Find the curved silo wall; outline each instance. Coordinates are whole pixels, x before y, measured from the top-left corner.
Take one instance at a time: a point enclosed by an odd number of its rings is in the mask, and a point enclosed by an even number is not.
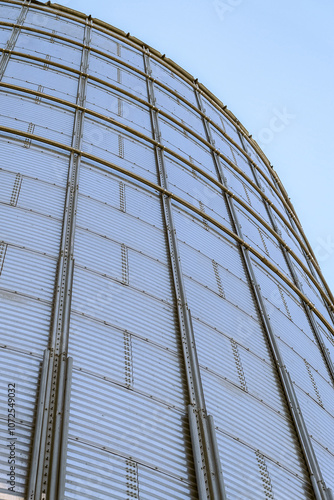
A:
[[[3,0],[0,4],[0,223],[1,468],[0,485],[1,498],[128,499],[226,499],[331,499],[334,461],[333,421],[333,299],[278,176],[243,126],[212,94],[177,65],[143,43],[106,24],[64,7]]]

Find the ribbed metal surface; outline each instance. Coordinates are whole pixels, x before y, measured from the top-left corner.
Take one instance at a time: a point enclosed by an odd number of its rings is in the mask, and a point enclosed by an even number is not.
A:
[[[327,487],[333,489],[334,445],[333,361],[334,347],[333,305],[319,271],[289,201],[282,192],[267,159],[233,115],[183,70],[137,40],[94,19],[59,6],[9,0],[0,2],[0,121],[0,498],[39,500],[130,499],[150,500],[329,499]],[[15,454],[15,467],[8,461]]]

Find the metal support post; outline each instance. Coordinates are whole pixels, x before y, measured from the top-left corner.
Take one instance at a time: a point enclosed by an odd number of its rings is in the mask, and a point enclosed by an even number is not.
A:
[[[74,261],[73,255],[79,172],[81,159],[79,154],[73,151],[80,151],[82,134],[87,80],[85,76],[88,68],[89,48],[91,33],[91,22],[87,17],[85,29],[81,66],[81,74],[78,83],[77,106],[74,117],[74,132],[71,151],[66,195],[65,200],[63,232],[58,264],[54,300],[54,308],[53,321],[50,338],[50,359],[47,379],[43,374],[43,382],[45,387],[38,397],[43,401],[44,412],[42,424],[34,441],[31,466],[31,479],[29,485],[29,500],[39,500],[44,497],[53,500],[62,500],[65,482],[65,472],[69,414],[69,410],[72,364],[72,359],[67,357],[68,341]],[[38,423],[42,419],[38,416]]]

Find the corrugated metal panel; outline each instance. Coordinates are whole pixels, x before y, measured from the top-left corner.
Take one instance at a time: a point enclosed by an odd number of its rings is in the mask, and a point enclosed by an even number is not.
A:
[[[261,287],[262,293],[265,298],[267,308],[275,334],[299,353],[302,357],[311,362],[312,366],[320,372],[327,381],[330,377],[314,335],[309,324],[304,310],[296,297],[280,284],[279,284],[256,263],[254,267],[256,273],[258,282]]]
[[[235,164],[253,180],[253,175],[250,166],[244,156],[240,154],[220,132],[213,128],[211,128],[211,132],[214,144],[217,149],[233,163]]]
[[[215,330],[195,320],[193,323],[193,327],[195,335],[197,355],[203,371],[205,369],[211,371],[217,375],[230,381],[236,385],[240,385],[240,382],[236,365],[232,349],[231,339],[222,333]]]
[[[217,110],[206,98],[202,96],[202,101],[204,105],[206,115],[211,119],[221,128],[241,147],[241,142],[238,134],[234,125],[227,119],[225,115]]]
[[[241,259],[238,247],[233,243],[222,237],[216,237],[209,232],[207,232],[211,245],[206,246],[200,245],[201,241],[198,237],[198,244],[196,249],[195,240],[188,238],[186,242],[179,241],[179,249],[181,253],[183,271],[187,274],[191,276],[192,262],[195,264],[197,261],[196,255],[199,254],[200,263],[204,255],[224,268],[228,271],[244,281],[247,282],[247,278]],[[182,231],[177,230],[177,233],[181,241],[183,237]],[[194,224],[195,237],[197,227]]]
[[[95,498],[101,500],[109,500],[111,491],[113,499],[124,500],[129,492],[128,472],[125,458],[116,455],[99,447],[78,442],[70,439],[68,443],[66,479],[65,499],[72,500],[81,500]]]
[[[211,371],[248,391],[280,411],[285,412],[285,405],[283,402],[281,391],[275,370],[273,369],[271,356],[261,331],[259,331],[257,336],[253,335],[245,342],[246,348],[236,344],[235,338],[240,339],[238,332],[233,333],[234,338],[227,338],[222,334],[203,325],[194,321],[194,328],[198,355],[200,363]],[[206,300],[204,293],[201,299]],[[265,355],[267,362],[262,359]],[[249,352],[249,348],[254,354]]]
[[[125,353],[124,349],[125,343],[123,330],[93,319],[78,315],[74,313],[71,317],[69,341],[69,355],[73,357],[75,368],[95,375],[98,377],[108,379],[117,383],[125,384],[126,367],[125,364]],[[95,360],[98,359],[98,364]]]
[[[190,246],[211,257],[220,263],[219,255],[223,247],[224,249],[226,239],[215,230],[205,226],[198,219],[194,219],[187,213],[178,209],[174,208],[173,212],[174,214],[174,220],[179,241],[186,243]]]
[[[188,476],[188,470],[187,449],[189,445],[189,436],[183,425],[185,415],[148,398],[130,390],[74,370],[73,377],[69,431],[70,439],[82,440],[93,445],[128,456],[134,461],[139,461],[156,469],[187,480]]]
[[[86,152],[106,160],[136,173],[154,182],[157,182],[157,176],[154,149],[135,139],[109,127],[105,124],[95,121],[86,118],[85,122],[82,149]]]
[[[50,329],[51,313],[51,305],[20,295],[1,290],[0,295],[1,302],[0,307],[0,319],[2,327],[0,334],[0,343],[9,347],[29,352],[40,354],[47,348]]]
[[[261,252],[266,258],[270,258],[276,266],[278,266],[285,275],[291,279],[290,272],[278,242],[274,239],[260,223],[254,219],[236,204],[235,209],[236,207],[237,216],[240,223],[245,241],[248,241],[256,250]]]
[[[117,131],[112,129],[110,126],[105,123],[86,118],[84,122],[84,128],[82,148],[86,152],[107,160],[113,162],[113,161],[117,163],[116,157],[119,156],[118,145],[118,136]]]
[[[185,123],[189,127],[196,131],[201,136],[206,139],[206,136],[201,116],[195,112],[192,108],[188,107],[185,103],[173,95],[168,93],[165,89],[161,88],[157,85],[154,90],[155,97],[156,101],[156,106],[163,109],[168,113],[174,116],[177,120]]]
[[[280,500],[294,499],[295,500],[314,500],[314,495],[313,490],[306,474],[302,477],[292,474],[279,464],[276,464],[269,460],[266,460],[266,467],[271,481],[273,494],[275,499]]]
[[[237,383],[241,381],[236,376],[236,369],[235,358],[232,363],[233,348],[231,341],[237,342],[239,348],[243,346],[269,363],[271,362],[271,355],[266,341],[264,335],[259,326],[255,321],[249,321],[249,327],[246,323],[247,316],[244,314],[245,322],[243,325],[238,323],[238,317],[233,325],[233,320],[229,320],[232,324],[230,328],[226,327],[229,322],[228,318],[223,326],[222,324],[220,330],[213,328],[194,318],[193,319],[193,326],[199,358],[201,364],[221,376],[226,377],[233,382]]]
[[[117,55],[117,40],[112,37],[98,31],[93,28],[91,32],[91,46],[98,48],[99,50],[104,52],[108,54],[112,54],[113,56]]]
[[[130,136],[123,135],[124,157],[124,166],[126,163],[128,169],[135,172],[149,180],[157,181],[157,172],[154,149],[148,145],[135,139]],[[123,167],[123,162],[119,163]]]
[[[287,416],[287,410],[285,400],[275,366],[274,367],[274,362],[271,358],[271,363],[265,362],[259,357],[259,353],[255,353],[255,355],[244,348],[239,348],[241,368],[244,374],[245,381],[248,392],[254,395],[276,410]]]
[[[223,433],[218,430],[216,433],[224,478],[225,482],[227,498],[229,500],[241,499],[254,500],[266,499],[263,487],[260,472],[256,458],[255,452],[248,446],[238,440]]]
[[[15,447],[15,492],[20,497],[25,491],[29,466],[30,450],[33,432],[33,423],[37,393],[38,380],[40,365],[40,359],[20,353],[11,351],[7,349],[0,349],[0,462],[0,494],[1,498],[7,498],[2,495],[2,492],[9,493],[7,479],[10,472],[10,465],[8,461],[10,457],[10,450],[9,446]],[[8,384],[15,384],[15,404],[14,408],[10,407],[8,403],[8,389],[14,386]],[[10,423],[14,421],[15,425],[8,427],[8,411],[14,409],[15,411],[15,420],[10,419]],[[14,434],[9,434],[10,429]]]
[[[292,234],[283,221],[273,212],[274,214],[274,219],[279,231],[281,236],[288,245],[297,256],[303,263],[307,265],[307,262],[301,250],[301,248],[295,237]],[[283,213],[282,211],[283,215],[285,215],[284,211]]]
[[[109,35],[106,35],[93,29],[91,36],[91,45],[108,54],[119,57],[120,59],[125,61],[133,66],[137,67],[144,72],[143,56],[141,52],[126,44],[127,43],[122,43],[119,39],[115,39]]]
[[[190,477],[192,481],[188,483],[177,478],[165,475],[162,474],[152,469],[150,469],[139,464],[138,467],[138,472],[139,492],[141,500],[150,500],[153,498],[156,500],[170,500],[171,498],[181,500],[185,500],[190,498],[194,500],[198,499],[194,478]]]
[[[269,199],[270,199],[285,217],[286,214],[286,210],[283,203],[277,195],[272,188],[264,178],[261,172],[257,171],[257,176],[259,180],[261,188]]]
[[[0,160],[1,166],[5,169],[16,173],[18,172],[24,175],[32,177],[66,187],[69,161],[68,157],[46,148],[41,148],[32,144],[28,149],[24,147],[24,142],[16,141],[9,141],[0,138],[1,156]]]
[[[122,264],[122,245],[119,243],[84,230],[76,229],[74,255],[77,266],[81,266],[115,279],[122,281],[123,277]]]
[[[114,207],[120,209],[120,178],[105,172],[86,166],[82,166],[80,170],[79,192],[84,195],[90,197]]]
[[[174,124],[168,122],[164,119],[160,119],[160,128],[162,136],[162,143],[173,150],[178,154],[184,157],[188,160],[191,158],[193,163],[216,177],[216,172],[212,155],[209,149],[181,128]]]
[[[208,291],[203,287],[188,279],[185,279],[188,303],[193,316],[231,337],[235,338],[247,346],[248,337],[255,334],[258,335],[261,330],[257,318],[254,318],[247,314],[234,304],[228,301],[223,299],[217,295]]]
[[[89,72],[91,75],[110,83],[115,84],[120,87],[142,98],[147,99],[147,88],[145,79],[139,75],[127,68],[126,68],[114,61],[111,61],[105,58],[91,54],[89,61]]]
[[[6,22],[11,21],[16,21],[18,17],[21,10],[21,7],[20,7],[13,5],[9,5],[6,3],[0,3],[0,15],[2,20]]]
[[[253,297],[249,289],[248,284],[221,266],[215,261],[208,258],[184,245],[181,245],[180,252],[184,263],[183,268],[183,272],[191,278],[191,283],[187,278],[187,283],[194,288],[194,294],[196,289],[199,296],[202,296],[202,301],[205,297],[208,302],[214,299],[206,293],[210,290],[217,294],[220,298],[225,299],[231,302],[254,318],[256,318],[257,314]],[[203,285],[206,290],[202,289],[199,284]],[[188,259],[183,259],[186,255]]]
[[[126,182],[125,187],[125,194],[126,212],[139,219],[159,228],[164,229],[164,225],[162,212],[161,199],[156,195],[132,184]]]
[[[123,95],[99,86],[91,84],[87,84],[87,91],[86,100],[88,108],[114,119],[121,123],[128,125],[144,134],[151,136],[151,121],[149,109],[142,106],[131,100]]]
[[[199,208],[222,224],[230,223],[230,219],[227,210],[226,204],[222,192],[194,170],[190,170],[188,166],[182,166],[169,158],[171,157],[166,157],[165,162],[169,183],[169,189],[175,194]]]
[[[71,324],[69,350],[70,355],[74,357],[74,366],[80,370],[128,387],[164,402],[171,406],[177,406],[182,409],[185,404],[185,397],[184,376],[181,366],[181,361],[178,352],[174,353],[158,345],[161,341],[161,338],[153,339],[157,345],[151,343],[146,340],[128,332],[94,320],[73,314]],[[175,334],[175,350],[178,341]],[[99,362],[94,362],[97,357]]]
[[[301,476],[291,473],[279,464],[269,459],[254,449],[254,450],[242,443],[218,431],[217,438],[219,444],[220,454],[226,486],[227,498],[231,500],[237,499],[254,500],[273,498],[281,500],[293,499],[298,500],[313,500],[314,496],[310,483],[306,475]]]
[[[64,206],[65,190],[47,183],[25,178],[18,177],[13,173],[0,170],[0,177],[1,181],[0,192],[0,201],[9,204],[26,208],[52,216],[61,218],[63,216]]]
[[[23,177],[17,205],[21,207],[25,208],[48,215],[52,217],[62,218],[64,213],[65,189],[43,182],[25,178]]]
[[[154,345],[132,336],[131,340],[131,344],[133,364],[133,388],[138,391],[156,399],[164,402],[170,406],[184,409],[186,403],[185,398],[186,394],[185,379],[185,374],[182,368],[182,364],[180,353],[175,354]]]
[[[173,293],[171,276],[169,268],[165,265],[136,251],[129,249],[128,252],[128,262],[129,284],[154,296],[171,304],[173,303],[174,298]]]
[[[334,338],[332,333],[328,331],[328,330],[322,323],[321,325],[319,321],[316,321],[321,337],[323,341],[331,356],[332,361],[334,358]]]
[[[16,59],[12,57],[9,61],[2,81],[11,84],[38,91],[74,103],[76,99],[78,84],[78,79],[69,73],[62,72],[60,69],[54,70],[50,67],[47,72],[43,66],[31,63],[27,64],[25,60]]]
[[[0,30],[0,47],[4,49],[11,35],[11,31],[12,30],[1,27]],[[1,17],[2,15],[2,7],[0,4],[1,12]]]
[[[155,226],[162,228],[163,224],[161,205],[160,199],[155,195],[133,184],[126,182],[121,178],[110,174],[92,169],[82,168],[80,176],[80,192],[90,197],[128,213],[136,217]]]
[[[42,101],[37,104],[35,100],[30,98],[17,97],[13,94],[9,94],[0,92],[0,105],[2,113],[1,118],[1,125],[42,136],[48,139],[54,140],[67,145],[71,145],[74,117],[73,113],[46,103]],[[58,126],[61,122],[61,127]]]
[[[313,439],[312,440],[312,444],[316,453],[317,459],[319,463],[324,480],[328,488],[334,489],[334,480],[333,476],[334,464],[334,454],[330,452]]]
[[[224,167],[224,175],[227,180],[227,184],[231,191],[238,195],[245,202],[253,208],[265,221],[269,223],[270,221],[268,214],[263,201],[255,191],[253,191],[252,187],[247,183],[239,177],[237,173],[233,172],[230,168]]]
[[[170,70],[154,60],[151,60],[150,64],[152,71],[152,76],[159,81],[163,83],[178,93],[186,99],[191,103],[197,106],[197,104],[194,89],[189,85],[182,79],[176,75]]]
[[[59,250],[61,227],[61,221],[49,218],[48,216],[41,215],[28,211],[30,210],[4,205],[0,205],[0,221],[2,221],[1,228],[1,236],[4,241],[17,245],[26,247],[39,252],[44,252],[53,255],[57,255]]]
[[[266,305],[269,316],[275,335],[291,347],[304,358],[312,360],[312,365],[315,369],[319,370],[326,379],[329,379],[329,374],[324,364],[323,359],[310,327],[307,322],[307,318],[303,318],[304,311],[300,308],[300,313],[297,318],[292,316],[289,309],[287,310],[278,287],[274,280],[270,279],[268,274],[261,270],[259,266],[255,264],[254,268]],[[287,300],[286,290],[280,285],[281,292],[285,301]]]
[[[118,78],[117,70],[118,66],[114,61],[111,61],[106,58],[92,54],[89,59],[89,73],[93,76],[99,78],[103,77],[106,82],[110,81],[117,82]]]
[[[312,399],[303,391],[296,386],[295,387],[296,393],[300,407],[308,429],[308,431],[312,438],[318,442],[334,456],[334,437],[333,433],[334,417],[325,410],[316,402]]]
[[[65,36],[69,36],[74,39],[82,41],[83,37],[84,28],[81,23],[77,23],[59,16],[55,16],[53,12],[48,13],[37,10],[32,9],[34,8],[29,8],[25,21],[24,25],[27,26],[37,27],[39,29],[43,29],[51,33],[52,32]]]
[[[163,474],[151,468],[99,448],[69,440],[67,475],[65,499],[78,500],[91,498],[92,492],[100,500],[109,500],[111,490],[114,499],[122,500],[126,497],[145,499],[167,500],[174,498],[180,500],[197,499],[197,491],[187,483],[171,476]]]
[[[142,71],[144,71],[144,67],[143,56],[142,52],[136,50],[131,47],[126,45],[127,44],[120,44],[120,55],[121,59],[138,68]]]
[[[315,287],[308,276],[305,273],[295,261],[293,265],[302,288],[303,292],[315,306],[320,313],[322,314],[329,324],[333,324],[332,319],[324,302],[321,296],[319,291]]]
[[[329,383],[322,378],[312,366],[313,360],[312,355],[306,360],[291,348],[281,341],[280,345],[280,349],[285,363],[293,381],[297,385],[310,395],[315,400],[320,404],[322,401],[322,392],[325,397],[331,395],[333,389]],[[332,406],[332,403],[330,403],[329,410]],[[322,390],[321,391],[319,385]]]
[[[282,314],[278,313],[274,314],[274,312],[270,310],[270,320],[277,338],[288,345],[301,356],[305,359],[310,361],[315,369],[327,380],[329,380],[329,374],[317,344],[308,337],[295,325]]]
[[[15,46],[15,50],[21,52],[33,55],[34,56],[47,59],[45,63],[47,69],[48,60],[78,69],[80,68],[81,58],[81,50],[74,46],[65,42],[61,42],[56,39],[52,39],[52,35],[50,32],[50,37],[46,36],[32,34],[28,34],[21,32]]]
[[[175,349],[175,338],[176,320],[174,308],[164,302],[157,300],[142,292],[137,291],[132,288],[87,271],[77,268],[74,275],[72,306],[74,311],[109,323],[117,327],[137,333],[145,338],[148,338],[170,348]]]
[[[161,261],[165,261],[166,255],[165,236],[161,230],[126,213],[91,199],[79,195],[78,206],[77,224],[83,228],[88,229],[93,232],[114,240],[124,243],[127,247],[131,247]],[[137,237],[140,233],[140,238]]]
[[[0,270],[0,288],[44,300],[52,301],[57,263],[55,259],[50,258],[43,255],[8,246],[3,264]]]
[[[202,372],[202,379],[205,392],[208,412],[214,416],[216,426],[223,431],[239,439],[272,459],[278,461],[290,470],[298,474],[303,474],[302,458],[292,424],[287,418],[267,406],[249,394],[226,381],[207,372]]]
[[[13,173],[0,170],[0,202],[8,204],[10,203],[14,186],[15,180],[15,174]]]

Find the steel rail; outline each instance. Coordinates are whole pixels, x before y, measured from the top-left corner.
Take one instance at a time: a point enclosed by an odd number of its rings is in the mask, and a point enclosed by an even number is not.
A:
[[[148,78],[166,90],[175,97],[182,101],[198,115],[205,118],[250,162],[263,176],[270,186],[281,199],[284,204],[285,201],[284,197],[281,193],[275,186],[270,179],[243,148],[237,143],[213,120],[209,117],[201,110],[176,91],[172,89],[162,82],[142,71],[136,67],[118,58],[93,47],[90,47],[90,51],[94,52],[131,70],[139,74],[144,78]],[[79,47],[85,50],[85,45],[81,43],[64,36],[51,33],[47,31],[19,25],[12,23],[0,23],[0,25],[18,27],[22,30],[25,30],[44,35],[66,42]],[[147,101],[141,99],[129,93],[128,95],[142,103],[147,105]],[[100,80],[101,83],[109,85],[104,80]],[[122,92],[127,93],[124,91],[118,87],[114,87]],[[224,114],[222,109],[216,109],[223,114]],[[194,134],[193,130],[189,128],[189,132]],[[88,76],[93,79],[97,78],[90,75]],[[193,90],[197,88],[192,83]],[[295,214],[293,210],[292,217],[295,218]],[[73,70],[70,66],[67,70]],[[182,122],[177,122],[181,126],[182,126]],[[1,49],[5,51],[7,49]]]
[[[188,107],[190,107],[201,116],[205,118],[212,125],[232,144],[242,153],[245,157],[261,174],[280,200],[290,216],[297,226],[300,233],[299,236],[295,230],[285,218],[282,219],[284,222],[300,241],[300,234],[303,239],[303,245],[307,247],[306,253],[310,255],[310,259],[317,268],[319,276],[328,292],[331,293],[325,280],[321,272],[312,248],[307,239],[292,205],[287,196],[283,196],[281,192],[277,189],[275,185],[257,165],[248,154],[213,121],[191,103],[182,96],[161,82],[147,75],[136,68],[112,56],[105,54],[100,51],[97,51],[106,57],[131,69],[139,73],[144,77],[152,79],[153,82],[159,85],[180,100],[184,101]],[[86,77],[102,85],[122,93],[146,106],[150,106],[146,101],[132,94],[117,86],[91,75],[86,75]],[[236,165],[230,160],[222,155],[226,162],[246,180],[258,193],[261,197],[265,198],[266,196],[250,178]],[[81,75],[79,71],[71,67],[52,61],[47,61],[48,65],[52,65],[73,73]],[[45,63],[45,59],[15,51],[9,51],[11,54]],[[185,125],[176,120],[166,112],[167,117],[176,123],[181,127]],[[271,201],[275,212],[282,218],[282,214]],[[283,187],[276,173],[275,181],[283,188]],[[194,135],[194,131],[188,127],[188,132]],[[6,53],[7,49],[0,49],[1,51]],[[166,113],[160,109],[159,113]],[[204,139],[200,138],[201,142]]]
[[[282,279],[315,313],[324,324],[333,336],[334,334],[334,329],[316,308],[314,304],[274,265],[258,251],[228,228],[220,223],[215,219],[207,214],[205,214],[198,208],[182,198],[163,188],[157,184],[144,178],[113,163],[80,150],[46,138],[32,134],[28,132],[20,131],[7,127],[0,126],[0,131],[30,139],[39,142],[53,146],[59,149],[74,153],[95,162],[121,173],[136,180],[158,192],[165,194],[178,203],[195,213],[203,219],[204,218],[213,225],[222,231],[251,252],[256,257],[268,267],[272,271]]]
[[[271,347],[272,353],[281,382],[284,396],[290,408],[290,414],[295,425],[295,429],[301,451],[307,464],[310,482],[311,482],[315,496],[319,500],[326,500],[325,491],[326,488],[307,428],[302,415],[290,376],[285,366],[284,360],[280,351],[276,336],[271,324],[263,296],[254,271],[254,263],[249,254],[250,248],[246,249],[240,245],[242,259],[250,281],[250,286],[253,291],[259,316],[266,336]],[[225,194],[225,198],[227,206],[235,232],[242,240],[244,237],[237,213],[235,209],[234,202],[229,196]],[[224,171],[218,155],[213,154],[213,158],[216,167],[217,173],[222,183],[224,182]],[[203,124],[207,134],[208,140],[212,142],[212,136],[209,124],[203,119]],[[202,107],[202,102],[200,94],[196,92],[196,95],[199,107]]]

